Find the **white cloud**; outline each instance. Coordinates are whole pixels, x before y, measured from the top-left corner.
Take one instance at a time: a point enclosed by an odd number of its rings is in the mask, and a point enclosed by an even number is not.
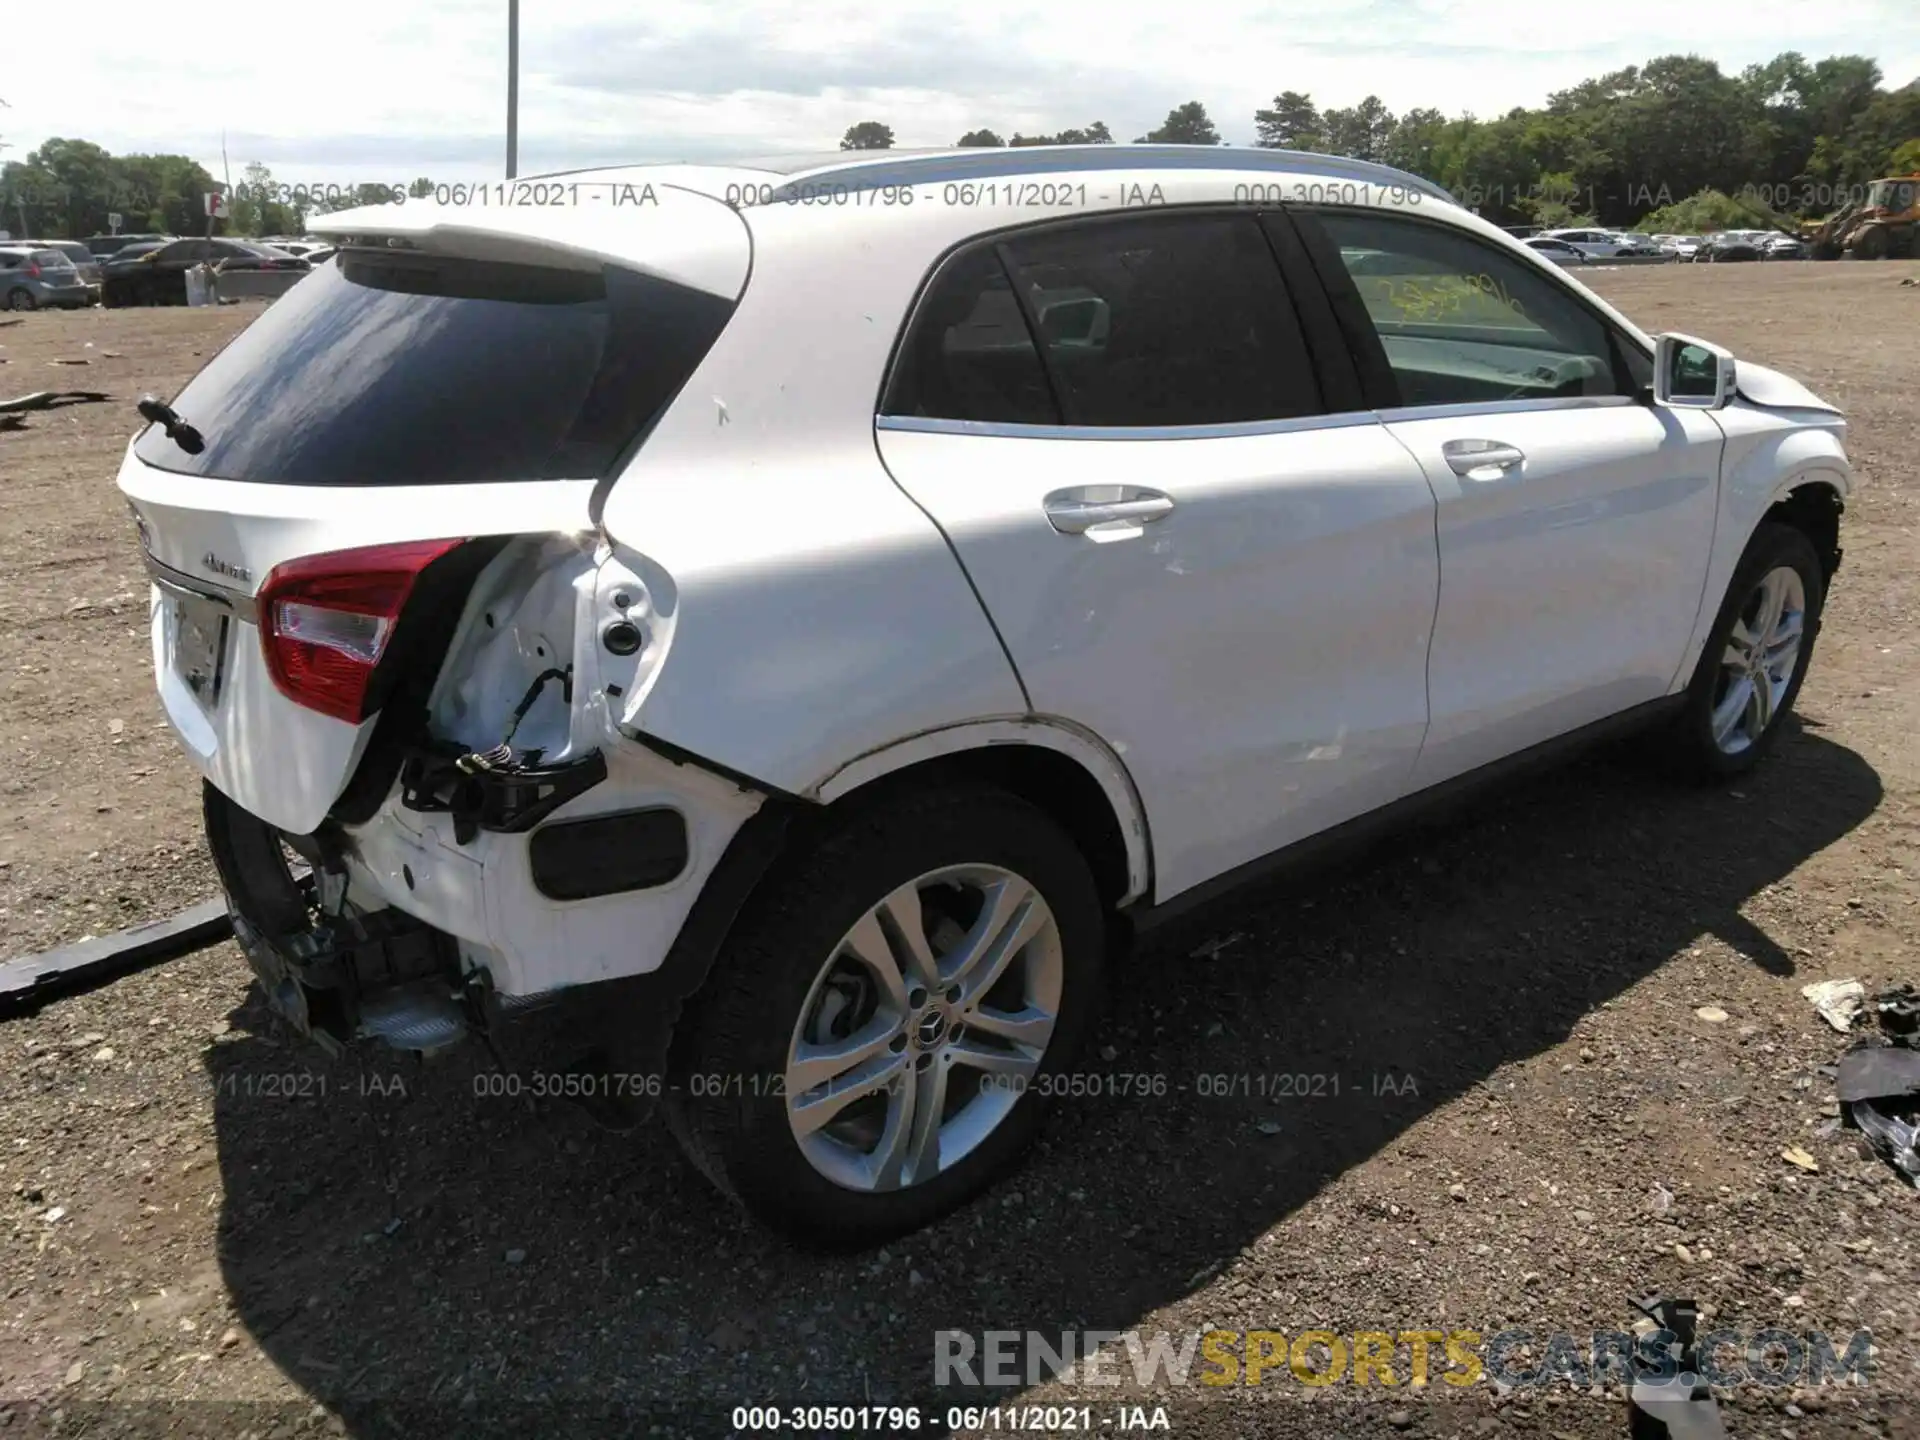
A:
[[[1709,55],[1730,72],[1783,51],[1872,54],[1895,85],[1920,75],[1920,8],[1904,0],[1814,6],[1806,0],[1747,0],[1738,10],[1660,0],[1614,0],[1575,9],[1502,0],[1230,0],[1169,11],[1080,3],[980,0],[966,7],[737,0],[726,9],[678,0],[634,8],[624,0],[572,0],[565,6],[522,4],[521,172],[618,160],[721,157],[833,148],[849,123],[873,117],[892,125],[899,145],[941,145],[982,124],[1008,135],[1105,121],[1120,140],[1145,132],[1177,104],[1199,98],[1229,141],[1252,141],[1252,113],[1284,88],[1308,91],[1321,105],[1346,105],[1375,93],[1396,113],[1419,105],[1493,116],[1598,73],[1676,51]],[[50,135],[92,139],[115,151],[185,151],[219,174],[223,130],[234,174],[259,159],[288,183],[496,177],[504,154],[505,4],[497,0],[412,0],[404,7],[364,7],[337,18],[322,7],[279,7],[238,18],[210,11],[198,41],[193,19],[156,32],[150,8],[118,0],[89,10],[83,44],[0,68],[0,136],[15,159]]]

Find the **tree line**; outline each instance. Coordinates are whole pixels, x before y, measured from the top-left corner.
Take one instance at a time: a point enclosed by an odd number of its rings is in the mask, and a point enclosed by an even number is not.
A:
[[[1351,107],[1321,109],[1305,91],[1282,91],[1252,116],[1256,145],[1321,152],[1384,163],[1432,180],[1498,224],[1588,225],[1693,231],[1824,214],[1859,199],[1867,182],[1886,174],[1920,173],[1920,79],[1890,90],[1875,60],[1850,54],[1813,61],[1794,51],[1729,75],[1703,56],[1670,55],[1603,75],[1550,95],[1541,108],[1519,107],[1491,120],[1421,107],[1396,115],[1375,95]],[[202,195],[223,188],[197,161],[174,154],[114,155],[86,140],[51,138],[21,160],[0,166],[0,227],[39,238],[77,237],[104,232],[117,212],[124,232],[198,233],[205,225]],[[392,198],[384,185],[290,195],[262,164],[247,165],[217,232],[248,235],[298,233],[313,214]],[[1225,143],[1203,104],[1197,99],[1176,107],[1138,142],[1218,146]],[[980,127],[958,137],[960,147],[1115,143],[1104,122],[1047,134],[1008,136]],[[842,149],[888,149],[895,143],[891,127],[870,119],[849,128]],[[411,196],[433,195],[437,187],[424,176],[404,187]]]
[[[1920,173],[1920,79],[1889,91],[1877,62],[1862,55],[1813,60],[1789,51],[1731,76],[1703,56],[1670,55],[1612,72],[1550,95],[1542,108],[1518,107],[1492,120],[1417,107],[1397,116],[1375,95],[1352,107],[1321,109],[1306,92],[1285,90],[1253,115],[1256,145],[1318,152],[1383,163],[1434,181],[1496,223],[1706,229],[1824,214],[1859,199],[1867,183],[1883,175]],[[1202,102],[1192,101],[1172,109],[1162,124],[1135,143],[1224,144]],[[973,129],[955,142],[963,147],[1112,142],[1104,122],[1083,129],[1005,139],[991,129]],[[849,129],[843,149],[891,148],[888,126],[869,120]]]
[[[277,183],[267,165],[247,164],[238,183],[224,185],[192,158],[175,154],[115,155],[86,140],[52,138],[20,161],[0,166],[0,228],[24,238],[79,238],[108,232],[117,213],[120,233],[200,234],[208,227],[203,197],[216,191],[227,195],[227,214],[213,222],[213,233],[246,236],[299,234],[309,217],[335,210],[390,201],[396,187],[370,185],[327,187],[314,193]],[[431,179],[420,177],[399,188],[415,198],[433,194],[435,187]]]

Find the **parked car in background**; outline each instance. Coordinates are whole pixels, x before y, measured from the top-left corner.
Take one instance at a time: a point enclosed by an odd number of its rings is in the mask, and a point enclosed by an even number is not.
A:
[[[1695,262],[1716,263],[1738,261],[1759,261],[1762,257],[1760,245],[1747,231],[1725,231],[1708,236],[1693,257]]]
[[[101,257],[98,262],[102,273],[103,285],[111,280],[114,275],[126,273],[131,266],[147,254],[173,242],[169,240],[145,240],[134,242],[110,255]]]
[[[252,241],[223,238],[174,240],[146,251],[129,260],[107,266],[104,284],[104,303],[111,305],[186,304],[185,272],[195,264],[210,263],[217,274],[240,270],[308,270],[312,267],[306,261]]]
[[[1611,258],[1620,254],[1625,247],[1622,241],[1610,232],[1598,229],[1554,229],[1542,231],[1538,238],[1551,238],[1573,246],[1591,258]]]
[[[1675,235],[1663,238],[1662,248],[1667,251],[1676,259],[1682,261],[1692,261],[1704,243],[1703,237],[1695,235]]]
[[[13,310],[29,311],[42,308],[88,308],[94,303],[94,294],[69,257],[60,250],[35,243],[31,245],[8,244],[0,247],[0,306]]]
[[[1620,247],[1615,257],[1650,258],[1662,256],[1663,252],[1658,244],[1649,236],[1631,232],[1616,232],[1614,237]]]
[[[1753,769],[1782,732],[1812,655],[1850,483],[1842,414],[1789,377],[1682,335],[1651,335],[1546,259],[1415,176],[1350,159],[1139,144],[761,162],[768,195],[934,193],[959,181],[1082,183],[1091,208],[1041,216],[1015,202],[871,209],[737,204],[738,165],[573,172],[569,185],[659,183],[659,201],[607,226],[603,211],[377,205],[326,216],[341,252],[242,330],[170,402],[153,398],[117,472],[149,561],[157,700],[202,780],[207,842],[262,994],[291,1031],[325,1045],[435,1051],[483,1036],[507,1068],[557,1077],[626,1121],[657,1095],[700,1170],[761,1219],[814,1240],[871,1245],[951,1211],[1014,1164],[1099,1037],[1103,966],[1130,931],[1554,747],[1637,728],[1674,768],[1727,781]],[[1338,202],[1246,205],[1247,184]],[[279,1105],[260,1124],[307,1126],[314,1107]]]
[[[1808,246],[1796,237],[1779,232],[1773,232],[1761,240],[1760,247],[1763,260],[1800,260],[1808,258],[1810,252]]]
[[[134,244],[169,241],[177,237],[158,233],[130,233],[117,235],[98,235],[87,237],[83,242],[96,257],[105,258],[116,254]]]
[[[1527,247],[1560,265],[1582,265],[1590,263],[1591,257],[1584,251],[1565,241],[1545,236],[1535,236],[1522,241]]]
[[[100,298],[102,270],[98,259],[82,241],[32,239],[9,242],[16,246],[57,250],[66,255],[89,287],[93,301],[97,302]]]

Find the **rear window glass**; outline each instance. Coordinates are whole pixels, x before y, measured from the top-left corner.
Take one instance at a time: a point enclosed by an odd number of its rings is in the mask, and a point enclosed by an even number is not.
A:
[[[144,462],[177,473],[267,483],[330,486],[434,485],[534,479],[600,479],[667,405],[718,337],[733,309],[733,301],[618,268],[582,272],[432,257],[363,253],[317,271],[280,298],[195,377],[171,404],[205,439],[202,452],[191,456],[157,427],[149,427],[134,447]]]
[[[70,268],[72,263],[68,256],[57,250],[48,249],[35,252],[32,257],[33,263],[42,267],[61,268]]]

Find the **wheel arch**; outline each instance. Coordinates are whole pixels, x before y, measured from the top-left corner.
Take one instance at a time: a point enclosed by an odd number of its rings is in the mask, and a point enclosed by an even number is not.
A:
[[[1698,665],[1721,602],[1740,560],[1763,525],[1772,522],[1789,524],[1807,534],[1821,559],[1825,580],[1830,581],[1841,561],[1837,524],[1855,484],[1836,435],[1824,429],[1796,431],[1774,440],[1760,453],[1747,456],[1724,477],[1721,506],[1692,635],[1668,686],[1670,694],[1684,689]]]
[[[1840,564],[1839,525],[1851,488],[1848,477],[1841,471],[1825,468],[1808,468],[1782,482],[1756,524],[1781,523],[1803,531],[1813,544],[1822,564],[1823,580],[1830,583]]]
[[[806,797],[829,807],[871,792],[873,787],[966,776],[997,784],[1046,810],[1073,836],[1093,869],[1104,902],[1115,908],[1149,896],[1151,885],[1151,842],[1143,805],[1122,760],[1098,737],[1064,718],[1035,716],[965,722],[908,737],[857,757],[805,792]]]

